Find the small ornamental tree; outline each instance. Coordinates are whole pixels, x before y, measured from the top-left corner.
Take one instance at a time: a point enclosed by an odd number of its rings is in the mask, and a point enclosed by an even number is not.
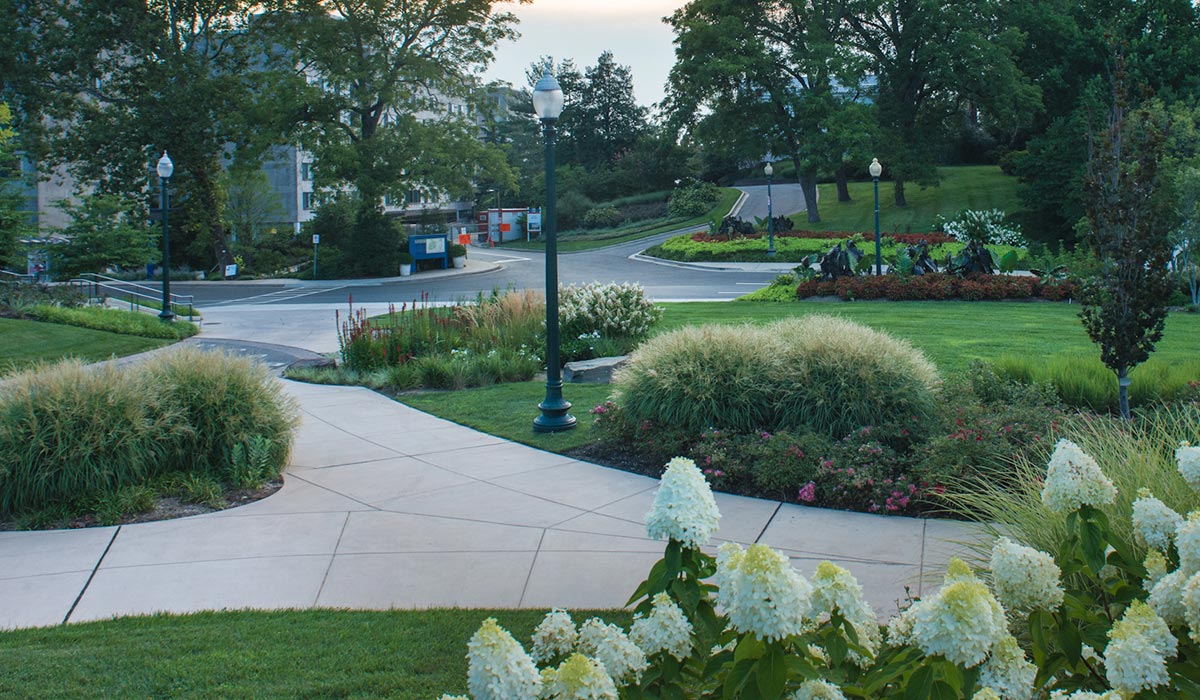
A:
[[[1094,127],[1089,134],[1089,156],[1084,192],[1090,234],[1088,238],[1102,269],[1083,285],[1081,320],[1092,341],[1100,346],[1102,362],[1118,376],[1120,415],[1129,419],[1128,372],[1147,359],[1162,335],[1172,283],[1167,271],[1170,258],[1166,213],[1158,193],[1159,186],[1158,167],[1163,148],[1165,125],[1146,105],[1131,108],[1120,60],[1113,81],[1113,103],[1106,126],[1098,133]]]

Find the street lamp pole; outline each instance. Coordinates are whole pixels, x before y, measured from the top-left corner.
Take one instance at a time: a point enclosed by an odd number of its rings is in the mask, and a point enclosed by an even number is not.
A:
[[[877,158],[874,158],[869,167],[869,171],[873,179],[874,187],[874,209],[875,231],[875,272],[878,277],[882,274],[881,261],[880,209],[879,208],[879,178],[882,172],[882,167]]]
[[[772,194],[771,190],[773,175],[773,168],[772,164],[768,162],[765,167],[764,170],[768,180],[767,187],[767,198],[769,225],[768,223],[769,242],[767,255],[769,259],[775,257],[774,232],[774,224]]]
[[[573,429],[576,425],[576,418],[568,413],[572,405],[563,398],[560,358],[556,224],[555,153],[556,123],[563,109],[564,99],[563,93],[556,79],[546,70],[535,86],[533,93],[534,110],[543,124],[545,143],[546,201],[542,225],[545,236],[545,285],[546,307],[546,362],[547,374],[545,399],[538,405],[541,412],[533,421],[534,432],[555,432]]]
[[[158,318],[169,323],[175,318],[170,299],[170,252],[169,225],[168,220],[170,203],[169,192],[169,180],[173,173],[173,163],[164,149],[163,155],[157,163],[156,170],[160,178],[161,190],[161,206],[163,233],[162,240],[162,265],[163,269],[162,308]]]

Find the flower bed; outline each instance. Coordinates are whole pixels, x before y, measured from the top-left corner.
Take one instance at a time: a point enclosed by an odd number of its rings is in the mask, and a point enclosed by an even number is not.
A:
[[[796,298],[801,299],[825,296],[836,296],[846,300],[888,299],[895,301],[940,300],[956,299],[967,300],[1043,299],[1057,301],[1074,298],[1077,294],[1077,285],[1071,280],[1043,280],[1033,277],[1001,275],[984,275],[961,278],[950,274],[940,273],[906,277],[897,275],[847,277],[832,281],[812,279],[799,283],[796,288]]]
[[[957,239],[940,232],[934,231],[923,233],[909,233],[887,232],[881,233],[881,239],[892,241],[906,245],[915,245],[923,241],[931,245],[958,242]],[[778,238],[798,238],[820,240],[844,240],[857,237],[872,239],[871,233],[843,231],[821,231],[801,230],[777,231],[773,234]],[[761,232],[745,236],[722,236],[702,232],[692,234],[691,239],[696,242],[705,243],[727,241],[737,238],[756,239],[766,237],[767,233]]]
[[[1117,490],[1095,461],[1075,444],[1062,439],[1048,462],[1040,497],[1046,509],[1067,519],[1057,556],[1000,536],[991,548],[987,584],[963,561],[951,558],[941,589],[911,602],[884,627],[851,572],[826,560],[809,580],[794,569],[788,556],[765,545],[722,544],[714,558],[702,549],[716,533],[720,514],[705,479],[691,460],[673,459],[667,466],[646,519],[648,537],[667,540],[664,554],[629,598],[637,613],[629,631],[593,617],[577,627],[567,612],[553,609],[533,633],[530,653],[490,617],[468,643],[468,688],[474,700],[617,700],[621,698],[844,700],[848,698],[928,698],[1102,700],[1142,697],[1200,697],[1195,665],[1200,657],[1200,510],[1184,518],[1149,493],[1142,493],[1120,527],[1132,527],[1141,549],[1127,548],[1103,510],[1113,505]],[[1200,487],[1200,448],[1183,445],[1174,452],[1179,471],[1193,488]]]
[[[863,240],[860,234],[842,235],[834,237],[809,237],[802,232],[795,235],[775,235],[776,256],[768,258],[765,237],[760,234],[730,239],[697,239],[687,234],[674,237],[647,249],[646,255],[684,262],[799,262],[810,255],[825,255],[835,244],[856,236],[860,250],[873,256],[873,240]],[[923,235],[895,234],[882,240],[881,253],[889,262],[908,245],[921,240]],[[930,255],[937,260],[958,255],[966,245],[960,242],[951,241],[934,244],[931,240]],[[1018,254],[1017,265],[1021,269],[1028,266],[1028,253],[1024,248],[998,245],[987,247],[997,262],[1010,251]]]

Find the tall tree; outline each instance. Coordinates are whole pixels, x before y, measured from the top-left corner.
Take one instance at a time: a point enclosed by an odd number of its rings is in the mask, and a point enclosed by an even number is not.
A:
[[[1027,43],[1018,58],[1020,67],[1042,89],[1044,108],[1028,128],[1018,131],[1010,141],[1016,174],[1022,179],[1019,191],[1025,213],[1024,229],[1032,239],[1048,243],[1075,243],[1075,226],[1085,214],[1081,188],[1086,175],[1088,115],[1103,99],[1111,42],[1122,43],[1130,83],[1147,86],[1166,102],[1193,98],[1200,93],[1200,76],[1193,68],[1200,60],[1200,8],[1188,0],[1018,0],[1005,4],[1005,22],[1027,34]]]
[[[291,116],[300,126],[299,140],[315,153],[314,175],[319,186],[335,189],[351,185],[359,192],[363,209],[378,209],[385,196],[401,197],[415,188],[430,194],[469,194],[474,179],[481,174],[513,183],[500,150],[480,140],[473,107],[464,112],[460,105],[482,99],[477,74],[491,61],[496,43],[515,36],[513,14],[496,11],[494,0],[276,0],[266,23],[296,62],[308,83],[293,96]]]
[[[848,38],[845,0],[694,0],[667,19],[676,33],[676,62],[670,78],[669,110],[678,125],[700,124],[696,133],[713,147],[715,138],[726,140],[719,148],[739,149],[744,159],[756,159],[768,153],[792,159],[807,203],[809,222],[820,221],[815,186],[819,175],[837,171],[852,142],[861,143],[870,135],[831,128],[843,122],[844,111],[854,109],[855,92],[862,80],[865,63],[843,48]]]
[[[611,51],[603,51],[595,64],[585,70],[575,113],[572,117],[572,142],[575,162],[591,167],[610,164],[635,144],[646,126],[647,110],[637,104],[633,92],[632,72],[628,66],[617,64]]]
[[[0,268],[10,263],[15,264],[13,260],[18,248],[16,240],[29,232],[28,212],[24,210],[24,186],[19,159],[13,147],[15,132],[10,126],[13,118],[7,105],[0,101]]]
[[[1028,119],[1039,103],[1041,93],[1018,68],[1015,57],[1024,42],[1020,31],[1002,24],[997,0],[850,0],[847,16],[854,48],[871,59],[871,69],[878,78],[876,101],[882,134],[879,154],[893,178],[895,205],[906,206],[905,183],[937,184],[936,160],[948,130],[955,124],[955,117],[972,108],[998,122],[1011,123]]]
[[[1167,271],[1170,256],[1167,211],[1159,191],[1159,161],[1163,152],[1165,120],[1148,106],[1134,107],[1130,101],[1120,61],[1113,79],[1112,104],[1106,123],[1089,127],[1089,157],[1084,192],[1090,244],[1101,264],[1100,272],[1085,283],[1081,319],[1091,339],[1100,346],[1102,360],[1118,377],[1120,411],[1124,418],[1129,419],[1128,372],[1147,358],[1161,338],[1173,283]]]
[[[221,0],[201,3],[166,0],[138,2],[22,0],[17,19],[20,46],[0,50],[0,62],[13,68],[4,85],[28,131],[23,146],[44,166],[64,165],[80,182],[94,185],[99,192],[122,195],[150,191],[153,164],[166,149],[175,163],[175,186],[183,216],[177,217],[177,244],[196,265],[219,260],[227,246],[222,219],[224,196],[219,183],[222,163],[232,151],[246,154],[282,137],[273,118],[276,74],[268,69],[270,55],[253,30],[252,13],[257,5],[246,0]]]

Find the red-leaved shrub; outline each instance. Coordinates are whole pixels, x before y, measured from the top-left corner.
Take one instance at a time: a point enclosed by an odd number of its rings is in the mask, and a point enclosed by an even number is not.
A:
[[[1040,298],[1057,301],[1073,298],[1077,295],[1077,288],[1074,282],[1064,280],[1043,282],[1033,277],[1001,275],[979,275],[962,278],[948,274],[941,273],[907,277],[889,276],[865,276],[841,278],[835,281],[807,280],[797,285],[797,297],[801,299],[817,296],[836,296],[846,300],[861,300],[884,299],[903,301],[960,299],[969,301]]]

